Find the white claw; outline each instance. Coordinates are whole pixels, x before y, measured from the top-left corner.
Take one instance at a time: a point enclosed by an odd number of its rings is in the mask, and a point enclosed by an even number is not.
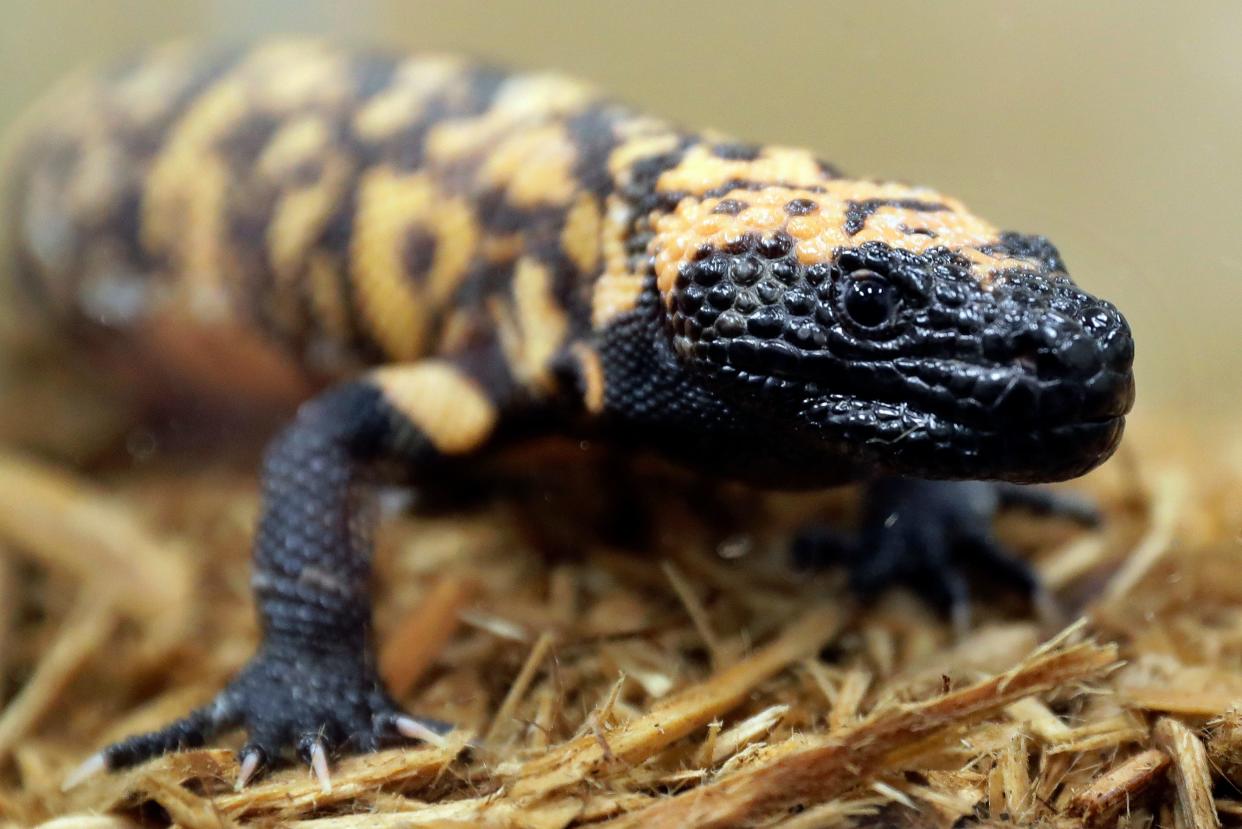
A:
[[[413,717],[403,715],[397,717],[394,722],[395,728],[402,736],[423,741],[441,748],[447,745],[446,739],[441,735]]]
[[[332,784],[325,750],[320,742],[316,742],[311,749],[311,765],[314,773],[324,794],[330,794],[332,790]]]
[[[235,792],[240,792],[247,786],[257,770],[260,762],[260,753],[253,751],[248,753],[244,756],[240,766],[237,778],[234,785]]]
[[[105,771],[107,767],[106,758],[102,751],[90,757],[71,772],[62,783],[61,791],[66,792],[74,788],[90,778]]]

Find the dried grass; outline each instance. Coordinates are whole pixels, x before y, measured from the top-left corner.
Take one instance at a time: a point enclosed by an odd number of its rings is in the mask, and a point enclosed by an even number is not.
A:
[[[514,488],[520,495],[440,514],[387,510],[377,556],[382,671],[409,709],[460,725],[443,743],[339,760],[327,795],[303,768],[287,767],[235,792],[236,763],[229,747],[186,752],[61,793],[65,772],[105,741],[155,725],[205,699],[246,660],[256,637],[247,586],[248,537],[257,507],[247,461],[158,460],[102,466],[90,475],[7,452],[0,463],[0,825],[93,829],[290,825],[317,829],[408,826],[821,827],[893,826],[1242,827],[1242,433],[1208,459],[1138,432],[1122,456],[1083,483],[1110,515],[1105,530],[1085,534],[1060,523],[1012,516],[1000,522],[1004,539],[1033,559],[1076,622],[1061,631],[1040,628],[1021,607],[984,603],[973,631],[960,640],[925,605],[899,592],[866,609],[848,601],[839,574],[798,575],[781,552],[793,528],[816,516],[850,516],[850,495],[775,496],[724,486],[706,497],[689,479],[660,470],[646,472],[632,485],[655,530],[647,552],[630,554],[599,543],[593,517],[608,517],[612,502],[588,471],[565,471]]]

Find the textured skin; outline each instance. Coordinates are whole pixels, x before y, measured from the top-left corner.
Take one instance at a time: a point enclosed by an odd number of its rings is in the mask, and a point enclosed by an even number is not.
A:
[[[117,349],[188,388],[243,399],[324,389],[271,444],[264,466],[264,509],[256,537],[254,586],[265,637],[255,660],[211,705],[165,730],[107,748],[106,763],[116,768],[244,724],[262,762],[292,747],[370,748],[393,733],[398,713],[375,677],[370,638],[369,544],[358,528],[353,493],[381,460],[398,460],[416,477],[534,432],[590,435],[653,449],[709,472],[787,487],[873,480],[862,545],[847,557],[863,590],[934,571],[933,592],[958,609],[966,596],[952,558],[964,544],[1029,591],[1035,583],[991,544],[987,521],[1012,492],[981,483],[934,484],[922,479],[1060,480],[1085,472],[1112,454],[1133,397],[1130,330],[1114,307],[1077,289],[1046,239],[1000,232],[956,201],[924,187],[846,178],[805,150],[749,145],[676,127],[608,101],[578,83],[550,75],[512,75],[449,58],[406,59],[352,54],[317,42],[288,41],[215,58],[172,46],[109,73],[68,83],[30,117],[14,158],[9,212],[18,279],[48,329]],[[799,547],[809,560],[827,547],[809,536]]]

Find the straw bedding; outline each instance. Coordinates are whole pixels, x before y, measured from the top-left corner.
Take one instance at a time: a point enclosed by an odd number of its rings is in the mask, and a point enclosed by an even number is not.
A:
[[[337,761],[326,793],[303,767],[283,767],[236,792],[234,743],[171,756],[61,792],[65,773],[105,742],[161,723],[208,698],[248,657],[257,636],[248,591],[248,537],[258,508],[250,458],[177,458],[131,438],[126,456],[82,468],[12,451],[0,459],[0,825],[74,827],[378,826],[651,827],[1049,826],[1242,827],[1242,436],[1175,446],[1152,419],[1133,430],[1120,456],[1081,483],[1109,515],[1105,529],[1089,532],[1050,520],[1008,515],[997,529],[1013,547],[1031,558],[1057,595],[1064,618],[1039,620],[1018,602],[981,592],[972,629],[960,638],[925,604],[899,591],[866,608],[851,602],[839,572],[798,573],[785,552],[792,529],[816,518],[849,525],[853,494],[776,495],[705,483],[658,467],[619,478],[612,463],[566,463],[548,448],[545,473],[461,484],[476,495],[411,509],[407,498],[389,491],[378,497],[377,628],[385,677],[409,710],[459,725],[440,745],[415,745]],[[632,551],[616,540],[618,522],[630,530]]]

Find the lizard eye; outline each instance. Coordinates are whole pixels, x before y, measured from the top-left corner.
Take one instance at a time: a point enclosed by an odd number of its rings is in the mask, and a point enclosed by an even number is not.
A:
[[[890,322],[901,307],[901,297],[898,289],[885,278],[870,270],[859,270],[851,273],[841,293],[841,308],[852,322],[862,328],[871,329],[878,328]]]

